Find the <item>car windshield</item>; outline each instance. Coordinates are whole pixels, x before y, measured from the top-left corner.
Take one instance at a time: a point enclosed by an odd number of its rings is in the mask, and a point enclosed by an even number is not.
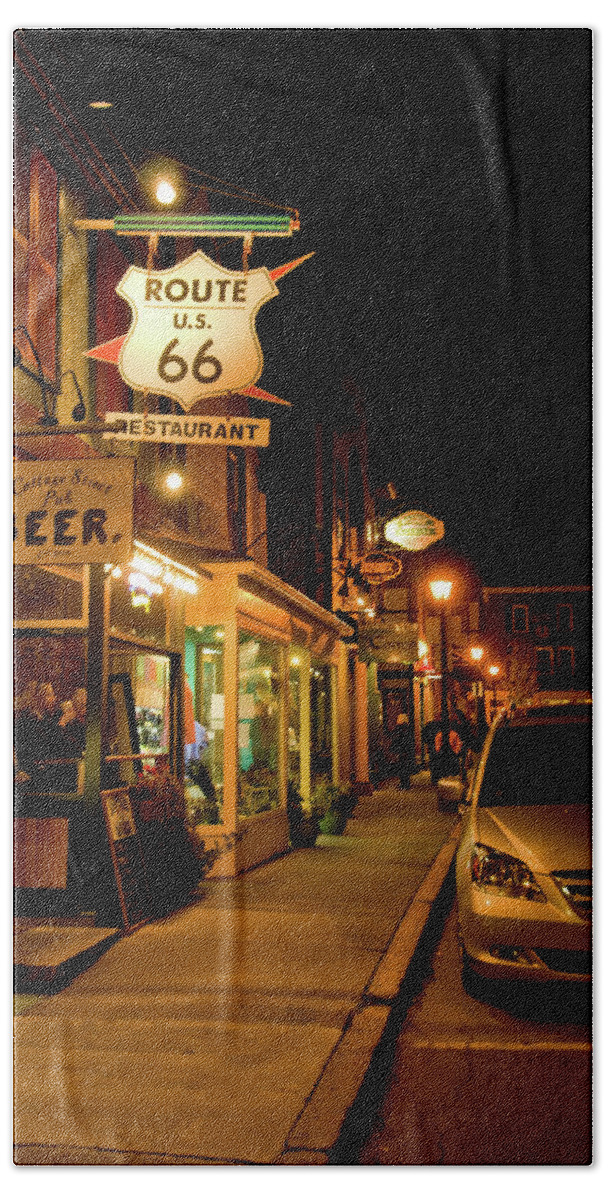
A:
[[[491,746],[479,794],[480,807],[551,805],[579,805],[589,803],[591,794],[591,747],[590,726],[587,722],[500,728],[497,732]]]

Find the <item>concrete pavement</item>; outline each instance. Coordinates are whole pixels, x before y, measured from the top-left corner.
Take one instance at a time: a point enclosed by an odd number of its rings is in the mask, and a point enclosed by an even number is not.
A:
[[[234,880],[205,882],[200,899],[185,909],[119,940],[88,971],[57,996],[37,1000],[15,1019],[15,1162],[22,1164],[327,1164],[388,1021],[401,983],[451,863],[457,817],[437,811],[435,790],[422,772],[407,793],[389,787],[361,799],[343,837],[321,837],[315,849],[295,851]]]

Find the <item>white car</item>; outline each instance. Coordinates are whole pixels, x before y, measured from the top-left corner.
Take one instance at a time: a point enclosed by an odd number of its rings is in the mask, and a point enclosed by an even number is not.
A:
[[[468,791],[456,861],[456,880],[460,937],[463,956],[463,980],[469,985],[480,977],[493,980],[587,981],[591,971],[591,703],[553,703],[525,707],[498,715],[492,726]]]

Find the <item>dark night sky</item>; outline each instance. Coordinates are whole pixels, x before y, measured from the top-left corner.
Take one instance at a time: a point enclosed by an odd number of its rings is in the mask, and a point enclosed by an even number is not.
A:
[[[25,39],[66,101],[98,141],[103,120],[137,165],[152,153],[164,153],[300,210],[303,229],[291,242],[257,242],[251,264],[272,266],[314,249],[316,257],[279,284],[281,296],[263,309],[257,321],[266,361],[260,385],[294,402],[291,414],[273,412],[271,496],[278,502],[297,485],[299,446],[309,441],[312,415],[329,411],[345,375],[356,380],[366,394],[373,482],[395,481],[406,508],[423,508],[444,520],[449,546],[473,559],[485,584],[585,582],[589,563],[590,355],[590,34],[583,30],[149,30],[27,31]],[[109,93],[116,106],[100,119],[85,106],[93,91]]]

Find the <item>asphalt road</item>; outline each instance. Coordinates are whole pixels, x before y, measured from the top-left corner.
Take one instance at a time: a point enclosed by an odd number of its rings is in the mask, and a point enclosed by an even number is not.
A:
[[[590,1103],[591,1061],[587,994],[578,989],[527,990],[525,994],[488,998],[489,1002],[467,996],[461,983],[454,908],[448,918],[426,986],[409,1011],[398,1036],[392,1073],[375,1126],[358,1160],[362,1165],[586,1164],[591,1156]]]

